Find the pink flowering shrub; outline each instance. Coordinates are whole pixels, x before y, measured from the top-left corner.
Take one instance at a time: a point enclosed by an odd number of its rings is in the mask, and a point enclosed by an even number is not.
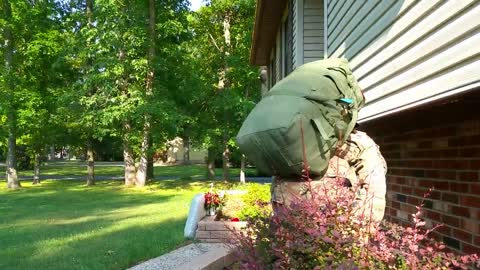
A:
[[[235,245],[239,254],[241,269],[369,269],[467,269],[475,266],[480,267],[479,259],[477,255],[460,256],[442,251],[444,245],[433,240],[428,237],[429,233],[440,225],[427,229],[421,217],[421,206],[417,207],[418,212],[412,215],[413,226],[405,228],[401,226],[385,222],[378,227],[370,221],[365,212],[369,209],[360,209],[355,206],[356,202],[353,193],[339,184],[335,190],[321,190],[312,194],[311,199],[305,200],[300,199],[288,206],[278,208],[273,216],[253,220],[248,224],[246,229],[237,234]]]

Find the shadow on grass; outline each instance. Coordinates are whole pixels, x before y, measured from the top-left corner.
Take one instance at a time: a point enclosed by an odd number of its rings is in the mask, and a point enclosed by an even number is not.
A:
[[[125,188],[119,182],[109,181],[99,182],[95,187],[85,187],[81,181],[46,181],[40,186],[27,186],[17,191],[10,191],[0,187],[0,210],[2,214],[0,221],[0,269],[123,269],[145,259],[157,256],[175,247],[183,242],[183,230],[189,203],[196,190],[178,192],[174,185],[169,188],[160,188],[152,185],[145,189]],[[0,185],[6,185],[4,181]]]
[[[8,247],[1,251],[3,259],[0,263],[0,269],[84,269],[125,269],[141,262],[161,255],[180,245],[183,241],[183,229],[185,218],[173,218],[147,224],[132,223],[126,225],[119,221],[120,225],[108,220],[93,223],[88,221],[83,227],[73,228],[80,230],[70,234],[60,234],[55,238],[37,241],[27,246]],[[87,230],[92,227],[96,225],[96,229]]]
[[[30,208],[28,209],[22,209],[29,213],[28,218],[37,217],[42,218],[44,213],[41,211],[31,211],[40,209],[54,210],[61,215],[66,215],[71,210],[72,215],[95,213],[100,213],[145,203],[158,203],[165,202],[174,197],[174,194],[163,194],[151,192],[147,189],[126,188],[121,181],[98,181],[95,186],[87,187],[83,181],[66,181],[56,180],[54,181],[44,181],[41,185],[31,186],[27,186],[18,190],[1,193],[2,197],[0,204],[5,210],[18,211],[16,208],[17,202]],[[11,209],[7,209],[5,205],[10,205]],[[72,206],[78,206],[73,209]],[[67,209],[67,213],[63,212]]]
[[[238,181],[209,180],[200,180],[178,179],[175,180],[166,180],[156,181],[149,184],[149,187],[153,189],[166,189],[189,190],[193,190],[197,189],[202,188],[204,192],[209,190],[211,184],[213,183],[215,189],[219,190],[220,189],[230,189],[240,184]]]
[[[162,176],[190,177],[206,177],[207,173],[206,165],[172,165],[170,166],[159,166],[155,167],[155,175]],[[229,173],[232,177],[239,176],[240,172],[240,168],[230,168]],[[257,176],[256,168],[246,168],[246,176]],[[216,168],[214,173],[218,176],[222,176],[222,168]]]
[[[85,162],[67,161],[64,162],[56,161],[44,165],[41,167],[40,172],[41,178],[56,177],[86,176],[87,172],[87,168]],[[159,177],[186,178],[191,177],[195,178],[206,177],[206,170],[205,165],[173,165],[169,166],[154,166],[154,175]],[[118,162],[103,162],[96,164],[99,166],[95,166],[95,175],[100,176],[117,176],[122,177],[124,172],[122,166],[120,166]],[[25,170],[18,173],[19,177],[33,177],[33,170]],[[229,168],[229,174],[233,177],[238,177],[240,173],[240,168]],[[253,168],[246,168],[246,176],[257,176],[257,171]],[[222,168],[217,168],[215,172],[217,176],[222,176]],[[0,175],[0,180],[5,180],[3,175]],[[27,182],[31,180],[23,180]],[[2,167],[0,166],[0,171]]]

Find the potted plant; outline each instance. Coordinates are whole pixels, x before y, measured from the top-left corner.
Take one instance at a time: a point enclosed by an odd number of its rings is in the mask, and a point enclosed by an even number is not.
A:
[[[211,191],[208,192],[204,194],[205,202],[204,206],[206,211],[207,211],[207,216],[211,216],[215,215],[217,210],[222,204],[222,200],[218,193]]]

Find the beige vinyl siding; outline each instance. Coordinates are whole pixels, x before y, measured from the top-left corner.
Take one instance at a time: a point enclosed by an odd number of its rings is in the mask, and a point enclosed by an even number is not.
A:
[[[298,0],[303,2],[303,63],[310,62],[316,60],[323,59],[324,55],[324,19],[323,0]]]
[[[360,113],[361,121],[369,120],[391,112],[400,110],[455,93],[471,89],[480,83],[480,2],[475,0],[437,1],[415,1],[411,0],[395,1],[352,1],[346,0],[344,6],[338,1],[329,0],[327,4],[328,16],[328,47],[327,52],[329,57],[346,57],[350,62],[354,73],[365,94],[367,105]]]

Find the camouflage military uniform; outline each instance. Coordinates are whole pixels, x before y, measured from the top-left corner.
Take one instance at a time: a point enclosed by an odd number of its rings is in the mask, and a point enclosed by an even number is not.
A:
[[[387,169],[386,163],[374,141],[365,132],[355,131],[344,144],[337,148],[336,152],[329,162],[329,166],[324,176],[320,178],[314,179],[309,183],[304,181],[291,181],[274,178],[272,185],[272,200],[273,204],[288,205],[296,199],[301,198],[307,199],[311,196],[310,187],[313,191],[317,191],[323,187],[328,190],[330,186],[333,191],[336,178],[347,179],[351,191],[355,193],[357,213],[362,214],[367,217],[371,216],[373,222],[378,223],[383,219],[385,207],[386,184],[385,177]]]

